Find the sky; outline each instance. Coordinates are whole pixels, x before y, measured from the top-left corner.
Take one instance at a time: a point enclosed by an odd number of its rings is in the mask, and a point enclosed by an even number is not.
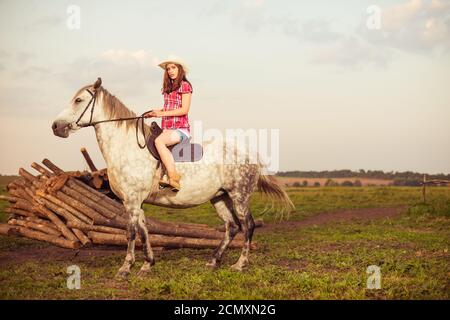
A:
[[[80,87],[93,83],[100,75],[104,87],[138,114],[151,109],[162,108],[163,100],[160,90],[163,72],[156,64],[172,54],[182,57],[190,67],[188,78],[194,89],[189,115],[191,124],[201,123],[203,129],[279,129],[279,170],[355,170],[412,171],[428,173],[450,173],[450,1],[430,0],[368,1],[364,0],[328,1],[223,0],[159,1],[48,1],[0,1],[0,174],[17,174],[19,167],[32,171],[30,164],[48,158],[65,170],[83,170],[87,168],[79,148],[86,147],[98,168],[104,168],[105,164],[92,128],[81,129],[68,139],[57,138],[51,131],[51,124]],[[74,15],[73,6],[79,9],[79,28],[71,28]]]

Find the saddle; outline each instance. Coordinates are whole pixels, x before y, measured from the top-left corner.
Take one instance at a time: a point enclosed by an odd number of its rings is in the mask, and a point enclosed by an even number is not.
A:
[[[171,146],[168,146],[168,148],[172,153],[175,162],[193,162],[198,161],[202,158],[203,154],[203,148],[201,144],[195,143],[190,143],[191,137],[189,139]],[[149,151],[155,159],[160,160],[160,157],[157,149],[155,145],[155,140],[163,131],[157,123],[153,121],[150,126],[151,133],[147,140],[147,147]]]

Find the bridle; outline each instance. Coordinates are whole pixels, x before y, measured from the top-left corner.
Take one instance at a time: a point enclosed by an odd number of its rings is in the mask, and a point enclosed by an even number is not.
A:
[[[132,117],[113,119],[97,121],[92,121],[95,105],[98,90],[92,92],[88,89],[84,89],[91,95],[91,99],[75,123],[78,127],[82,128],[96,125],[100,123],[106,122],[121,121],[136,120],[136,139],[137,143],[142,150],[147,146],[147,140],[145,136],[144,125],[144,115],[152,111],[152,110],[144,112],[141,116],[137,117]],[[89,123],[85,124],[79,124],[79,122],[91,105],[92,104]],[[145,142],[143,146],[139,143],[138,134],[138,127],[140,118],[141,120],[141,125],[142,133]],[[71,123],[69,126],[72,127]]]

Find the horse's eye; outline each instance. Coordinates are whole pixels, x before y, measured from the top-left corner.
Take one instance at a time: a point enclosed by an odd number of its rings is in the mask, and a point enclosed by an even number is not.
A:
[[[81,103],[79,102],[84,101],[80,98],[78,98],[74,101],[77,103]]]

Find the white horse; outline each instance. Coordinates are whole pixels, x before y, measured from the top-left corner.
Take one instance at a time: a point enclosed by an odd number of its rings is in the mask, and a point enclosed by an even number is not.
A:
[[[240,271],[248,265],[248,257],[254,229],[254,223],[249,205],[250,197],[256,188],[280,204],[283,210],[290,211],[294,206],[288,196],[272,176],[262,174],[262,166],[259,160],[255,163],[224,163],[223,158],[224,153],[235,154],[244,154],[245,150],[235,150],[234,145],[218,139],[203,143],[203,158],[195,162],[175,162],[176,169],[181,175],[181,190],[176,193],[167,188],[159,190],[157,161],[146,148],[142,149],[138,146],[136,133],[143,134],[151,134],[148,125],[137,128],[138,123],[134,121],[110,121],[114,119],[136,118],[136,114],[128,109],[122,102],[101,86],[101,78],[93,84],[85,86],[78,91],[71,101],[69,107],[61,112],[52,124],[53,132],[56,136],[66,138],[72,133],[84,127],[93,126],[100,149],[107,165],[108,176],[111,189],[123,202],[125,208],[130,217],[127,230],[128,249],[124,263],[117,273],[117,277],[127,277],[135,260],[134,250],[136,233],[140,236],[143,246],[145,261],[138,275],[145,275],[154,263],[154,257],[149,238],[142,206],[143,202],[161,206],[175,208],[188,208],[210,201],[225,224],[225,235],[207,266],[217,267],[225,250],[239,230],[243,231],[245,242],[240,257],[232,268]],[[144,144],[142,137],[139,143]]]

